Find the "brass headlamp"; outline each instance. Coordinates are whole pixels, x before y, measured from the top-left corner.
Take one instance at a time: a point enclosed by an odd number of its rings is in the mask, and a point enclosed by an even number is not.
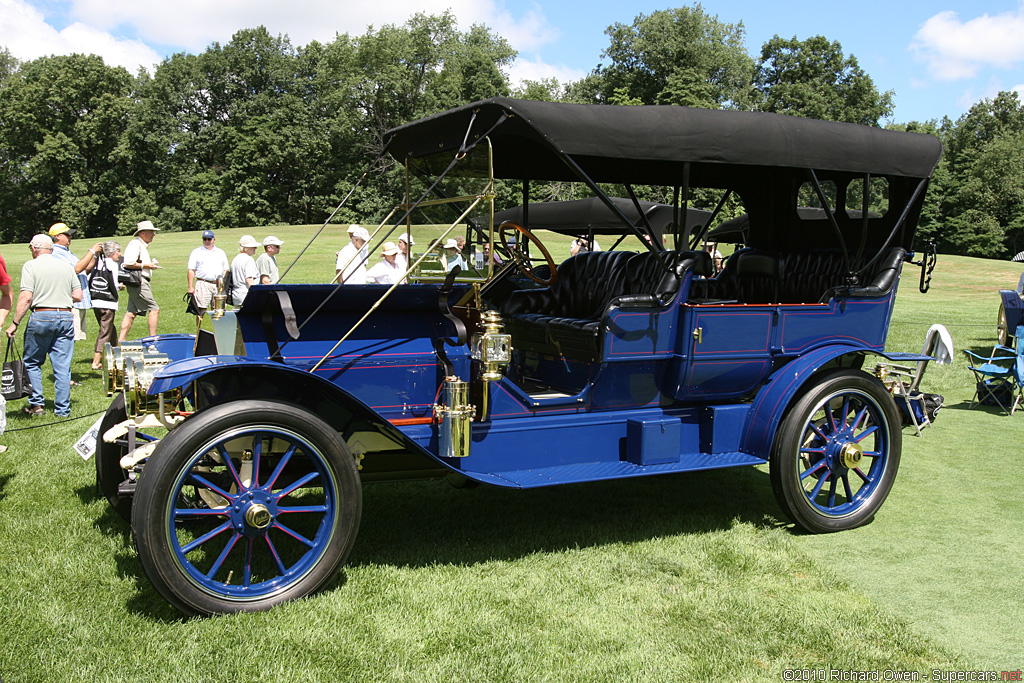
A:
[[[510,361],[511,345],[510,335],[503,333],[500,315],[496,311],[488,310],[482,314],[483,335],[473,335],[471,347],[471,357],[483,363],[483,372],[481,378],[485,381],[496,381],[501,379],[504,366]]]

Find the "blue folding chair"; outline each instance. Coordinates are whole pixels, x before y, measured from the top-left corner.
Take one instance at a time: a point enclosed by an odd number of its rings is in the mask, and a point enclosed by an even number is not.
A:
[[[1024,398],[1024,326],[1017,326],[1014,336],[1014,348],[996,344],[988,358],[964,349],[970,360],[968,367],[974,374],[976,381],[976,390],[969,409],[979,404],[996,405],[1011,416]]]

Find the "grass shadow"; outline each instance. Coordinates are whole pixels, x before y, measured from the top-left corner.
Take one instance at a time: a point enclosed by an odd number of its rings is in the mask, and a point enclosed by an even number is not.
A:
[[[767,473],[750,467],[521,490],[480,487],[465,491],[437,481],[364,486],[362,522],[348,565],[383,564],[402,566],[425,566],[438,563],[465,565],[494,560],[512,560],[539,552],[554,552],[574,548],[640,541],[667,535],[703,533],[728,529],[737,521],[763,526],[786,526],[775,520],[784,518],[772,494]]]
[[[7,494],[5,492],[6,485],[13,479],[14,475],[12,474],[10,475],[4,475],[0,476],[0,501],[2,501],[6,498]]]
[[[521,490],[483,486],[460,490],[440,480],[364,485],[361,526],[347,566],[380,565],[423,567],[439,564],[466,566],[493,560],[514,560],[538,553],[643,541],[659,537],[727,530],[739,522],[767,528],[790,527],[776,504],[766,472],[749,466],[717,470]],[[106,504],[93,524],[103,535],[121,537],[122,545],[115,558],[118,575],[136,580],[139,591],[126,602],[126,610],[162,624],[186,620],[147,582],[132,545],[130,525]],[[98,498],[94,486],[81,486],[75,493],[90,505]],[[343,570],[330,585],[331,590],[345,584],[346,576]]]

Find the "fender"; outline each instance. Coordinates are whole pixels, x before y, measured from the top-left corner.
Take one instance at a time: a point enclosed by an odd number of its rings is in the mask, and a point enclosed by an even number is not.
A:
[[[1012,334],[1016,327],[1024,322],[1024,300],[1018,292],[1014,290],[999,290],[1002,305],[1004,310],[1008,334]]]
[[[147,393],[155,395],[199,381],[217,386],[217,402],[254,397],[283,399],[298,404],[326,421],[346,438],[364,426],[376,429],[411,453],[423,456],[447,469],[452,469],[444,461],[409,437],[397,427],[358,398],[335,384],[312,373],[274,361],[238,356],[219,355],[194,357],[168,364],[157,371]]]
[[[149,336],[122,342],[124,344],[140,344],[148,349],[152,347],[159,353],[166,354],[172,362],[191,357],[194,351],[196,334],[170,333]]]
[[[814,350],[796,359],[774,372],[755,397],[748,415],[740,450],[767,460],[770,455],[777,429],[788,408],[810,378],[827,363],[845,355],[878,355],[890,360],[904,363],[932,359],[929,355],[878,351],[860,346],[844,345],[829,345]]]

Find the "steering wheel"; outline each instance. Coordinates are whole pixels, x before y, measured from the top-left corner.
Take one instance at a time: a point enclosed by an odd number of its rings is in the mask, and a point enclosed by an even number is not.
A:
[[[543,286],[551,286],[557,279],[556,263],[540,239],[527,229],[512,221],[505,221],[499,227],[499,236],[502,245],[511,256],[517,269],[524,275],[533,281]],[[511,246],[507,235],[513,235],[517,231],[530,242],[538,247],[545,259],[549,268],[550,275],[549,279],[543,279],[535,274],[534,270],[530,265],[530,258],[522,248],[522,240],[517,240]]]

